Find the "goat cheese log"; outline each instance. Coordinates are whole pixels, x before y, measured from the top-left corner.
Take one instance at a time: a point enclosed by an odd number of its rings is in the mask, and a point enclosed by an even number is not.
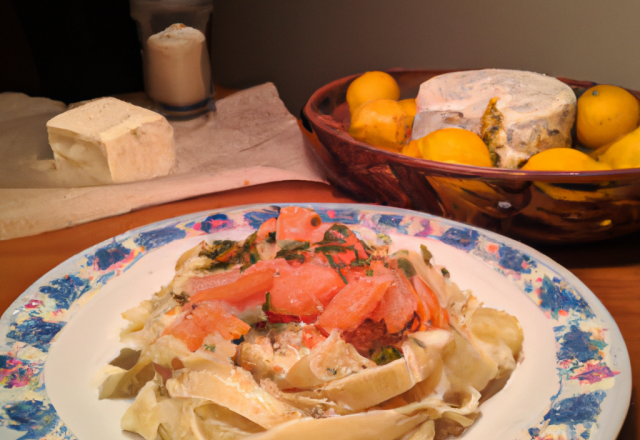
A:
[[[504,168],[517,168],[538,152],[552,148],[571,147],[571,130],[576,116],[576,96],[571,88],[557,79],[533,72],[492,69],[457,72],[437,76],[423,83],[416,100],[417,112],[413,128],[412,139],[419,139],[436,130],[449,127],[458,127],[472,131],[481,136],[489,148],[496,166]]]

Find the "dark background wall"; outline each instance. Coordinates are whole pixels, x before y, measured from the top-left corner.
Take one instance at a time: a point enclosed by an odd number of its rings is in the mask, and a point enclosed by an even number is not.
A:
[[[313,91],[321,85],[339,77],[368,70],[397,67],[452,68],[474,68],[493,67],[531,70],[548,74],[615,84],[640,90],[640,25],[640,2],[632,0],[344,0],[301,1],[297,0],[215,0],[211,37],[213,74],[216,82],[226,87],[241,88],[269,81],[274,82],[289,109],[296,114]],[[62,100],[68,102],[142,89],[141,65],[135,26],[128,14],[128,0],[34,0],[0,0],[0,91],[13,90]]]

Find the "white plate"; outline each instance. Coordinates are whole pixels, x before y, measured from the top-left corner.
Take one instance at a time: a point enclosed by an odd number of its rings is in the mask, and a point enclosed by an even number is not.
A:
[[[483,417],[463,435],[466,440],[493,438],[615,439],[626,415],[631,393],[631,370],[626,346],[613,319],[591,291],[567,270],[525,245],[490,232],[437,217],[411,211],[363,205],[309,205],[327,221],[340,221],[357,229],[366,228],[389,235],[397,248],[418,249],[421,243],[427,244],[439,264],[444,264],[459,287],[470,290],[489,306],[505,310],[518,318],[524,330],[524,357],[505,388],[481,407]],[[61,264],[28,289],[3,315],[0,326],[3,337],[0,355],[0,400],[1,438],[32,438],[93,440],[137,437],[119,430],[119,420],[131,401],[125,400],[98,400],[94,374],[120,351],[118,334],[125,324],[120,314],[151,295],[173,278],[176,258],[206,237],[244,239],[265,220],[277,215],[277,206],[253,205],[185,216],[152,224],[126,233],[91,248]]]

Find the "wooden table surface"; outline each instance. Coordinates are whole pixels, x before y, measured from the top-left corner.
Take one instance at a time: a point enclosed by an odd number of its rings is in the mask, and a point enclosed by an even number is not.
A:
[[[3,312],[15,299],[40,277],[67,259],[89,247],[131,229],[157,221],[185,214],[231,206],[255,203],[350,202],[353,201],[330,186],[318,183],[296,182],[272,183],[229,191],[144,209],[131,213],[37,236],[0,241],[0,277],[2,288],[0,295],[0,308]],[[631,407],[619,437],[621,439],[638,439],[638,411],[635,388],[640,381],[640,300],[637,296],[640,292],[640,232],[628,236],[594,244],[555,246],[534,246],[539,250],[570,270],[598,296],[617,322],[625,339],[631,358],[633,373],[634,390]]]

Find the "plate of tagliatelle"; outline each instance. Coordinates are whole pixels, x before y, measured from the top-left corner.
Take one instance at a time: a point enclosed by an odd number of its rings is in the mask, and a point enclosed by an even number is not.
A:
[[[616,439],[628,408],[631,391],[631,370],[625,343],[615,322],[593,293],[572,274],[533,249],[500,235],[426,214],[394,208],[346,204],[282,205],[245,206],[187,215],[138,228],[97,245],[66,261],[29,288],[2,316],[0,438],[95,439],[332,439],[516,439]]]

